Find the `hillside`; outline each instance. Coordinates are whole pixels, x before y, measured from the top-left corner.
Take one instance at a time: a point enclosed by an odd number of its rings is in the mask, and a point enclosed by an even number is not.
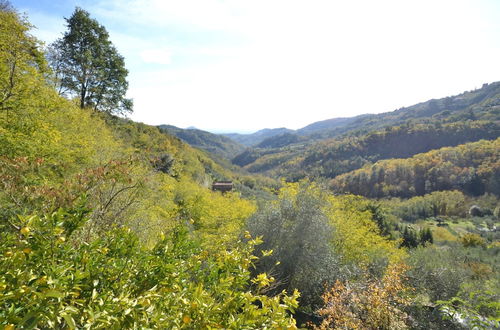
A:
[[[388,113],[337,119],[312,124],[294,133],[288,133],[286,140],[278,136],[269,138],[264,145],[248,149],[231,160],[236,164],[254,173],[262,173],[276,177],[282,176],[294,180],[306,177],[312,178],[321,177],[332,178],[340,174],[359,168],[368,163],[390,158],[405,158],[420,153],[447,146],[453,146],[482,139],[494,139],[500,136],[500,83],[485,84],[481,89],[437,100],[432,100]],[[300,138],[298,132],[307,133],[305,137]]]
[[[460,145],[456,147],[448,147],[416,155],[406,159],[395,159],[383,160],[337,177],[331,181],[331,186],[334,191],[342,193],[351,193],[373,198],[390,197],[401,197],[406,198],[430,193],[436,191],[457,190],[473,196],[478,196],[488,193],[500,196],[500,138],[492,141],[481,140],[477,142]]]
[[[480,89],[464,92],[458,95],[438,99],[434,99],[411,106],[402,108],[389,112],[372,115],[362,115],[351,118],[347,118],[334,120],[328,125],[318,125],[319,123],[308,125],[316,128],[313,130],[307,129],[308,134],[317,137],[334,137],[348,133],[354,133],[358,134],[371,131],[390,126],[399,126],[408,122],[419,123],[425,123],[431,121],[437,121],[441,123],[457,122],[470,119],[473,120],[498,120],[500,113],[500,81],[488,84],[484,84]]]
[[[246,147],[224,136],[215,134],[197,129],[183,129],[170,125],[159,125],[158,127],[162,130],[181,139],[192,146],[206,151],[213,154],[230,160],[243,151]]]
[[[266,128],[250,134],[226,133],[221,135],[228,137],[233,140],[248,147],[256,145],[269,138],[280,135],[284,133],[290,133],[294,131],[286,128],[280,128],[270,129]]]
[[[361,116],[357,116],[349,118],[336,118],[315,122],[304,127],[300,129],[296,130],[296,133],[300,135],[309,135],[318,134],[324,131],[331,131],[337,128],[344,127],[368,115],[363,115]]]
[[[0,6],[0,201],[0,327],[4,329],[25,328],[93,328],[108,327],[120,329],[151,328],[169,329],[189,324],[196,328],[211,326],[230,328],[273,326],[291,327],[296,322],[288,313],[296,304],[297,294],[270,297],[247,291],[253,279],[249,269],[255,242],[239,240],[246,220],[256,209],[255,202],[241,197],[245,192],[253,196],[264,194],[258,184],[274,181],[241,176],[217,164],[202,152],[153,126],[137,123],[91,107],[82,106],[59,95],[52,84],[53,74],[46,64],[40,43],[28,33],[29,23],[9,7]],[[223,194],[210,190],[211,181],[220,179],[233,180],[237,192]],[[274,306],[264,310],[252,304],[255,300]],[[77,7],[75,14],[88,21],[88,16]],[[198,307],[201,312],[196,316],[190,312]],[[260,194],[251,194],[254,187]]]
[[[347,118],[336,118],[315,122],[297,130],[283,128],[271,129],[265,129],[252,134],[245,134],[229,133],[223,135],[247,146],[255,146],[262,141],[261,137],[268,138],[286,133],[295,134],[313,139],[323,139],[335,137],[347,134],[361,134],[391,126],[399,126],[408,122],[421,123],[437,120],[443,123],[465,120],[498,120],[500,112],[500,82],[494,82],[489,84],[485,84],[479,89],[464,92],[458,95],[438,99],[434,99],[411,106],[379,114],[365,114]]]

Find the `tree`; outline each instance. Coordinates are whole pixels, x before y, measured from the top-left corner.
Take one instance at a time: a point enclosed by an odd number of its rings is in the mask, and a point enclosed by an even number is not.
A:
[[[324,289],[324,285],[331,286],[336,279],[342,278],[342,267],[338,256],[333,249],[330,243],[333,238],[334,230],[323,210],[326,202],[324,193],[313,184],[303,181],[295,184],[289,184],[282,188],[276,201],[270,201],[260,206],[259,210],[248,221],[247,225],[252,236],[262,237],[264,243],[258,246],[256,256],[261,254],[267,257],[260,259],[256,266],[256,273],[264,273],[272,275],[276,280],[272,289],[267,292],[273,295],[282,291],[293,292],[295,288],[301,292],[300,305],[304,307],[311,307],[316,308],[321,306],[321,295]]]
[[[433,236],[431,231],[430,228],[424,228],[424,229],[420,231],[420,244],[424,245],[424,247],[426,243],[432,244],[433,242]]]
[[[403,233],[403,240],[401,244],[401,246],[409,248],[414,248],[418,246],[418,238],[416,233],[415,230],[414,230],[410,228],[410,229],[406,226]]]
[[[48,58],[58,81],[60,93],[79,99],[80,108],[89,107],[99,111],[110,113],[123,114],[132,111],[132,100],[124,97],[128,87],[126,79],[128,72],[124,65],[124,58],[119,54],[109,39],[109,35],[105,28],[92,18],[88,12],[77,7],[71,17],[66,20],[68,29],[62,38],[57,40],[50,46]]]
[[[20,107],[19,103],[33,95],[39,86],[39,74],[44,72],[46,68],[46,63],[41,52],[39,50],[40,43],[32,36],[28,32],[32,27],[30,23],[16,12],[8,2],[4,1],[0,1],[0,110],[9,111]],[[24,104],[22,108],[27,107]]]

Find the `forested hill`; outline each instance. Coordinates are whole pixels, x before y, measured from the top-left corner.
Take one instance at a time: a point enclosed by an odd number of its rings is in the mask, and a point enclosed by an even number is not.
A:
[[[233,140],[246,146],[252,146],[256,145],[260,143],[266,139],[276,136],[278,136],[284,133],[290,133],[294,131],[286,128],[280,128],[270,129],[266,128],[250,134],[226,133],[221,135],[231,138]]]
[[[500,112],[500,81],[488,84],[484,84],[481,88],[475,90],[464,92],[458,95],[438,99],[434,99],[411,106],[402,108],[389,112],[378,114],[367,114],[349,118],[340,118],[311,124],[296,132],[303,135],[310,135],[314,137],[335,137],[347,133],[361,133],[376,130],[390,126],[398,126],[406,123],[409,121],[416,123],[438,122],[445,123],[469,120],[499,120]]]
[[[411,157],[416,154],[447,146],[453,146],[482,139],[492,140],[500,136],[500,83],[485,84],[481,89],[437,100],[432,100],[388,113],[339,119],[312,124],[303,129],[309,135],[298,137],[297,132],[269,138],[264,144],[248,149],[233,159],[233,163],[246,168],[249,172],[262,173],[276,177],[280,176],[293,180],[307,177],[311,178],[322,177],[331,178],[382,159]]]
[[[213,154],[230,160],[243,151],[246,147],[229,138],[224,136],[197,129],[183,129],[170,125],[161,125],[157,126],[162,130],[179,138],[194,147],[199,148]]]
[[[414,123],[425,123],[430,121],[453,122],[464,120],[497,120],[500,112],[500,81],[488,84],[484,84],[481,88],[456,95],[438,99],[434,99],[411,106],[379,114],[365,114],[347,118],[336,118],[315,122],[297,130],[292,130],[284,128],[270,129],[265,129],[252,134],[223,134],[234,140],[248,146],[255,146],[265,139],[285,133],[295,134],[314,139],[321,139],[335,137],[348,133],[360,134],[391,126],[399,126],[410,121]]]
[[[407,198],[431,193],[435,191],[458,190],[473,196],[478,196],[488,193],[500,196],[500,138],[492,141],[483,140],[454,147],[448,147],[416,155],[407,159],[395,159],[383,160],[354,171],[341,175],[332,180],[331,185],[334,191],[344,193],[351,193],[373,198],[394,197],[400,197]]]

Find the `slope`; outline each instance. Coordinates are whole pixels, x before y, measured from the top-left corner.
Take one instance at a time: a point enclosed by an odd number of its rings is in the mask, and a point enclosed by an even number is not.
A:
[[[166,132],[179,138],[192,146],[206,151],[213,154],[227,159],[231,159],[244,150],[246,147],[224,136],[215,134],[197,129],[183,129],[170,125],[159,125],[158,127],[165,132]]]
[[[337,177],[331,181],[331,186],[334,191],[342,193],[352,193],[374,198],[389,197],[402,197],[406,198],[414,196],[427,194],[435,191],[452,190],[459,190],[470,195],[477,196],[487,193],[500,195],[500,138],[492,141],[481,140],[477,142],[464,144],[456,147],[448,147],[416,155],[407,159],[395,159],[383,160]]]
[[[249,147],[256,145],[269,138],[280,135],[284,133],[290,133],[294,131],[286,128],[276,128],[272,129],[266,128],[250,134],[226,133],[221,135],[228,137],[233,140],[246,146]]]

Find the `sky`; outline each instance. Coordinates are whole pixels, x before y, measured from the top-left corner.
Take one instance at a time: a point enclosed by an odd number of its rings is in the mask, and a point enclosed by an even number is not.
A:
[[[14,7],[25,14],[36,27],[31,33],[48,44],[61,37],[66,28],[64,17],[70,17],[76,6],[83,8],[109,31],[111,41],[125,59],[129,84],[128,96],[134,99],[134,112],[131,119],[153,125],[168,124],[180,127],[194,127],[214,132],[250,132],[264,128],[286,127],[296,129],[316,121],[339,117],[349,117],[361,114],[386,112],[435,98],[440,98],[479,88],[484,84],[500,80],[500,1],[494,0],[344,0],[65,0],[10,0]]]

